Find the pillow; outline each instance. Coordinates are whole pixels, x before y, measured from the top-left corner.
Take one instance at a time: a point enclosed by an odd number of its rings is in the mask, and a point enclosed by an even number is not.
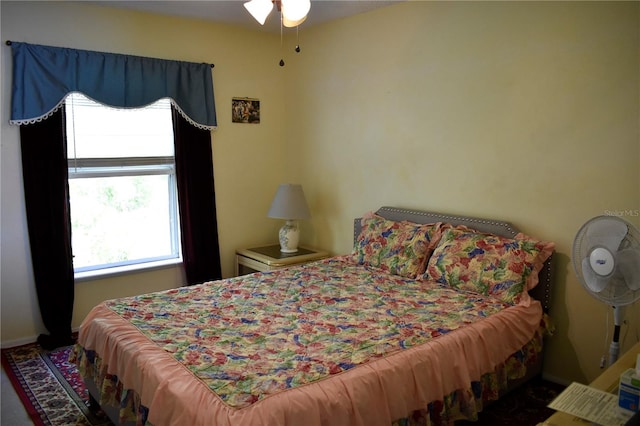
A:
[[[423,278],[431,279],[441,284],[463,290],[497,297],[505,302],[515,304],[519,302],[523,294],[537,285],[539,272],[555,247],[554,243],[538,241],[520,233],[513,238],[509,238],[478,232],[463,226],[457,226],[443,231],[441,238],[429,261]]]
[[[386,219],[373,213],[368,213],[361,219],[362,229],[354,245],[353,260],[358,264],[379,268],[389,273],[409,278],[415,278],[424,272],[426,263],[440,234],[440,223],[428,224],[418,224],[406,221],[394,221]]]

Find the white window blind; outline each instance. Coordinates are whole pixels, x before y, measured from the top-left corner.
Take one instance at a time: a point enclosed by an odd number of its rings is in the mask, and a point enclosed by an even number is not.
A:
[[[103,106],[75,92],[66,99],[68,167],[72,230],[72,247],[76,274],[91,271],[97,273],[138,264],[144,267],[157,262],[180,258],[179,229],[170,100],[161,100],[142,109],[120,109]]]

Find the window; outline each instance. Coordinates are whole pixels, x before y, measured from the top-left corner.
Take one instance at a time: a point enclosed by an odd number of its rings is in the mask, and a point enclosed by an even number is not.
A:
[[[167,98],[141,109],[119,109],[103,106],[80,94],[72,93],[66,100],[67,140],[73,260],[76,277],[80,273],[101,274],[136,267],[150,266],[162,261],[180,261],[179,227],[171,107]]]

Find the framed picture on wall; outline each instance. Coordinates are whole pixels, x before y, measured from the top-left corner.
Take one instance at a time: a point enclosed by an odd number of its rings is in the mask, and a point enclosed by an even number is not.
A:
[[[246,98],[232,98],[232,122],[237,123],[241,123],[260,124],[260,102],[258,99]]]

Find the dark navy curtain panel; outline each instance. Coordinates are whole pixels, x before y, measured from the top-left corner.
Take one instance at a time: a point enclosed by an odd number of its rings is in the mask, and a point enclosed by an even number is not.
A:
[[[191,285],[221,278],[220,250],[219,250],[211,141],[211,132],[191,126],[176,110],[172,108],[174,136],[176,174],[177,180],[178,200],[181,222],[181,237],[183,264],[186,273],[187,283]]]
[[[13,78],[11,124],[30,124],[48,117],[62,105],[67,94],[71,92],[80,92],[100,103],[115,107],[142,107],[164,98],[170,98],[174,106],[193,126],[210,130],[217,126],[211,70],[211,64],[186,62],[47,46],[16,42],[11,42],[13,57]]]
[[[74,300],[74,277],[71,242],[71,226],[70,222],[64,108],[54,113],[49,119],[29,126],[21,126],[20,131],[24,190],[28,229],[34,277],[41,316],[44,325],[51,334],[41,334],[37,341],[44,348],[48,350],[73,343],[71,326]]]

